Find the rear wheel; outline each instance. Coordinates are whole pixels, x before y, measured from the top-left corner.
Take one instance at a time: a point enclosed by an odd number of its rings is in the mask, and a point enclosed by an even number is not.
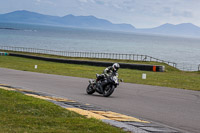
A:
[[[104,90],[103,95],[104,97],[108,97],[109,96],[114,92],[115,86],[113,85],[107,85]]]
[[[91,94],[90,95],[94,93],[95,91],[93,88],[92,84],[89,84],[86,90],[87,94]]]

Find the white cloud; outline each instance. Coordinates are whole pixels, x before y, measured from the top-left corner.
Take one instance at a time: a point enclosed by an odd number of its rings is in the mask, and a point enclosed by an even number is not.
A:
[[[93,0],[79,0],[80,2],[87,3],[95,3],[95,1]]]
[[[86,0],[79,0],[81,2],[83,2],[86,3],[90,1]]]
[[[56,5],[56,3],[50,0],[37,0],[35,1],[39,4],[45,4]]]

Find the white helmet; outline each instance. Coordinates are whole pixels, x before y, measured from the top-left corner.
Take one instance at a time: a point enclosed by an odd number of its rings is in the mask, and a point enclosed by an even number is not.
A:
[[[114,63],[112,66],[115,72],[116,71],[120,68],[120,66],[118,63]]]

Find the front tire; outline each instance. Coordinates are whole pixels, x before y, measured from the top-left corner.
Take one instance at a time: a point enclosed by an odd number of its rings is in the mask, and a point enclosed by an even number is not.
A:
[[[114,91],[115,87],[114,85],[107,85],[104,90],[103,93],[104,98],[105,97],[109,97]]]
[[[89,84],[86,90],[87,94],[92,95],[95,91],[93,88],[92,84]]]

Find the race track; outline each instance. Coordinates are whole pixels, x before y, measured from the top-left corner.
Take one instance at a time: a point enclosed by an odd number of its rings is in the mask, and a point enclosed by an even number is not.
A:
[[[200,92],[196,91],[192,91],[172,88],[143,85],[125,83],[121,83],[120,85],[110,97],[106,98],[99,95],[95,93],[94,95],[87,95],[85,90],[88,84],[88,79],[64,76],[53,75],[37,73],[22,71],[0,68],[0,83],[9,85],[29,90],[43,92],[61,97],[66,98],[84,103],[88,103],[99,107],[120,113],[125,114],[144,119],[145,120],[156,122],[173,127],[179,129],[183,132],[198,133],[200,132]]]

